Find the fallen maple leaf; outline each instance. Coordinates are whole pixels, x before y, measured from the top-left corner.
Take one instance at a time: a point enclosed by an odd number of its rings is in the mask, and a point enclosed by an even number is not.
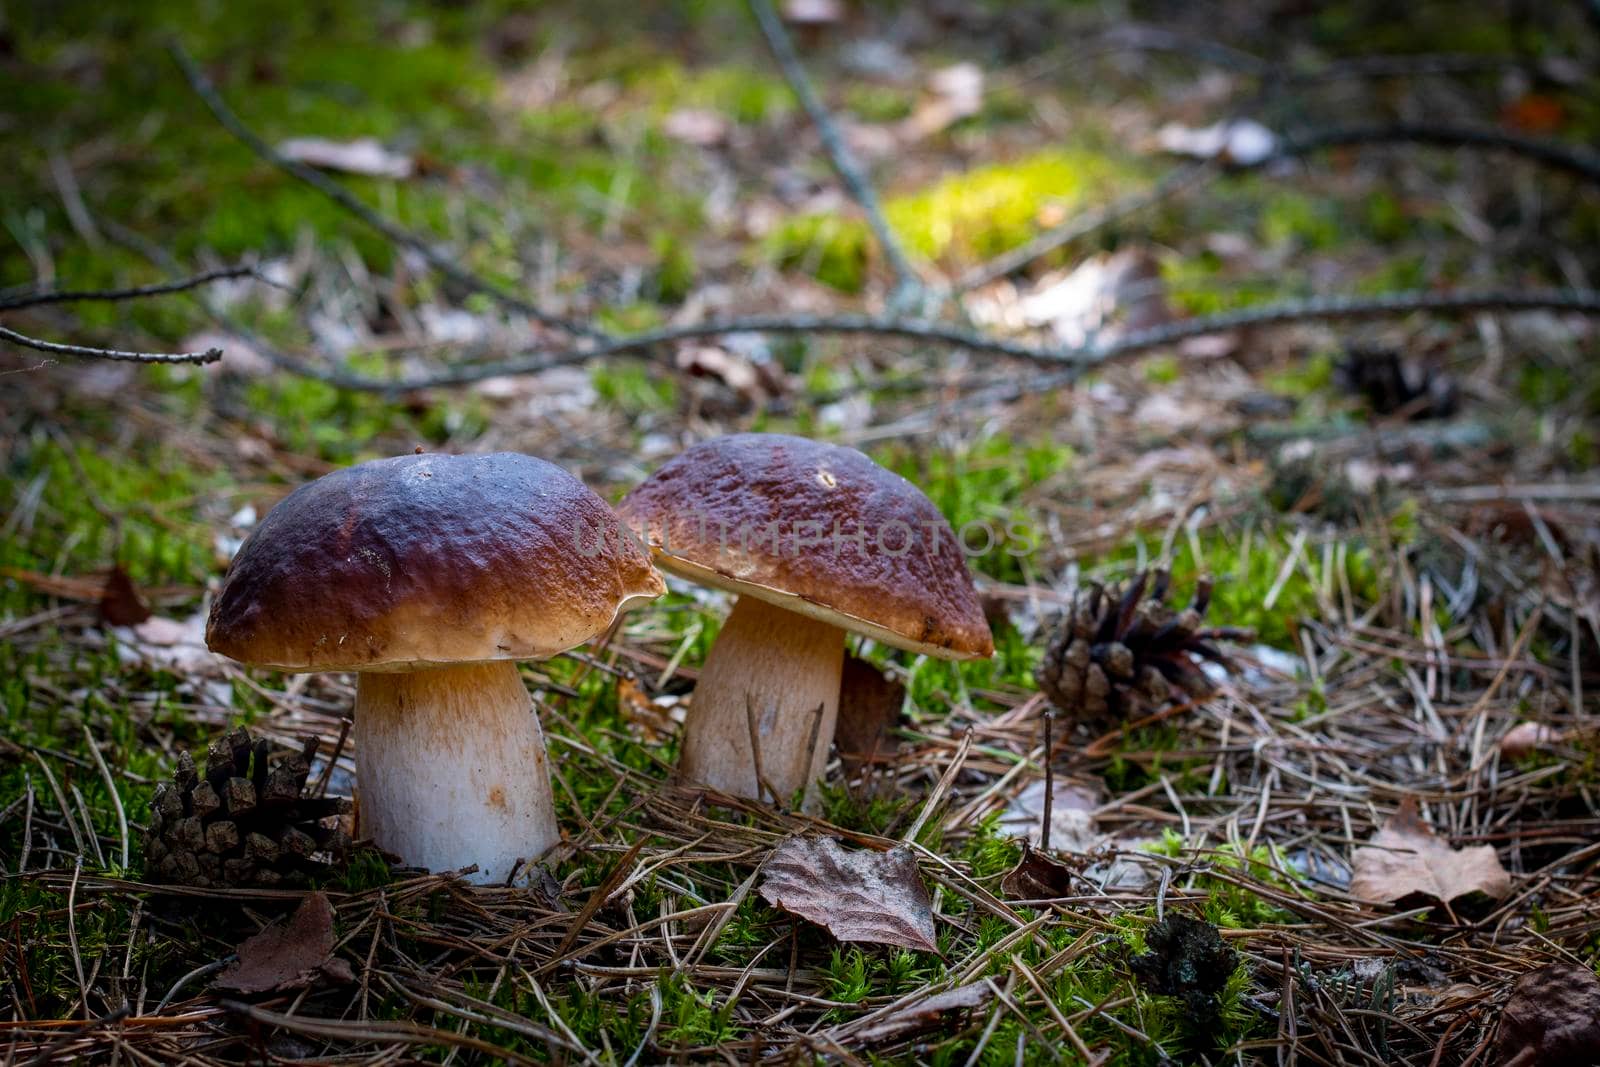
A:
[[[1372,903],[1392,903],[1417,895],[1446,903],[1470,893],[1482,893],[1497,900],[1510,893],[1510,878],[1491,845],[1454,849],[1421,821],[1414,796],[1406,798],[1394,816],[1372,836],[1367,845],[1355,850],[1350,891],[1355,898]]]
[[[332,955],[335,942],[332,907],[325,893],[313,892],[307,896],[286,924],[270,926],[244,941],[239,947],[237,960],[218,977],[215,984],[220,989],[247,994],[255,994],[305,988],[322,979],[335,982],[349,982],[355,979],[348,962]]]
[[[936,951],[932,906],[912,852],[901,847],[886,852],[846,851],[837,838],[795,838],[780,843],[766,864],[760,893],[769,903],[826,928],[839,940],[879,943],[926,951]]]
[[[1534,1067],[1541,1064],[1561,1064],[1600,1063],[1600,979],[1589,969],[1560,961],[1526,973],[1517,979],[1501,1016],[1496,1047],[1500,1067]]]

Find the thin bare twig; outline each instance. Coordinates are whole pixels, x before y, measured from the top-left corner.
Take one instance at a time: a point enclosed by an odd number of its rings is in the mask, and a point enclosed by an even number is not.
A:
[[[831,162],[852,197],[861,207],[895,277],[895,288],[888,301],[891,312],[912,309],[919,303],[924,286],[884,216],[874,188],[840,132],[830,113],[813,88],[791,39],[769,0],[748,0],[749,6],[788,83],[815,126]]]
[[[579,336],[603,338],[608,335],[594,327],[545,312],[530,302],[463,267],[446,256],[421,237],[375,212],[343,186],[312,167],[285,156],[243,123],[222,98],[216,87],[180,43],[174,40],[169,47],[173,58],[191,87],[225,129],[263,160],[322,193],[394,243],[415,250],[436,270],[461,286],[488,296],[504,306],[548,326]]]
[[[1572,174],[1593,183],[1600,184],[1600,154],[1578,147],[1514,134],[1496,128],[1413,123],[1337,126],[1286,139],[1277,152],[1255,165],[1260,166],[1281,159],[1301,156],[1329,148],[1370,144],[1410,143],[1453,148],[1478,148],[1511,153]]]
[[[11,310],[60,303],[90,301],[118,301],[183,292],[217,281],[250,276],[268,284],[275,284],[261,276],[253,265],[237,265],[207,271],[174,281],[130,288],[103,290],[60,290],[5,297],[0,297],[0,310]]]
[[[220,360],[223,354],[220,349],[211,348],[199,353],[184,353],[162,354],[98,348],[64,344],[36,339],[0,326],[0,338],[18,346],[50,354],[102,359],[114,361],[156,364],[208,364]]]

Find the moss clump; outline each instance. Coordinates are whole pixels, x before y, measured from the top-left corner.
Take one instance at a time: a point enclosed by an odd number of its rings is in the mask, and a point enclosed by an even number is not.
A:
[[[911,251],[933,261],[977,262],[1019,246],[1057,219],[1048,217],[1048,209],[1069,210],[1131,176],[1129,168],[1098,152],[1062,149],[1038,153],[1010,163],[987,166],[941,180],[922,192],[889,200],[885,206],[886,218]]]
[[[979,262],[1021,245],[1086,202],[1107,197],[1115,186],[1135,178],[1133,168],[1104,154],[1086,150],[1060,149],[1032,154],[1014,162],[983,167],[944,179],[921,191],[887,199],[883,207],[887,221],[911,254],[952,266]],[[827,284],[848,292],[860,291],[874,251],[870,231],[864,220],[827,214],[812,214],[793,217],[774,231],[765,244],[768,257],[787,269],[800,269]]]
[[[765,255],[783,269],[800,271],[827,285],[848,293],[858,293],[864,286],[872,254],[871,233],[864,221],[822,214],[808,214],[788,219],[769,235],[765,242]]]

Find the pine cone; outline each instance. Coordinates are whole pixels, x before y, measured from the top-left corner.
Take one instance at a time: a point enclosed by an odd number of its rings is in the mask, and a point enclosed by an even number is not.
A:
[[[1131,706],[1142,704],[1154,709],[1173,698],[1175,689],[1193,700],[1209,696],[1215,688],[1198,666],[1197,659],[1211,660],[1232,671],[1234,664],[1210,642],[1220,639],[1250,639],[1252,631],[1233,628],[1201,628],[1212,590],[1209,578],[1200,579],[1191,605],[1176,612],[1164,603],[1170,580],[1168,571],[1140,572],[1120,595],[1095,585],[1079,595],[1051,641],[1035,677],[1043,693],[1062,711],[1089,718],[1126,715]]]
[[[242,726],[209,745],[204,777],[199,774],[191,754],[182,752],[172,781],[159,783],[151,802],[151,818],[145,841],[146,877],[155,882],[203,887],[291,887],[305,885],[311,876],[330,874],[344,863],[352,841],[343,830],[323,823],[351,811],[348,799],[306,796],[304,790],[317,740],[308,740],[302,753],[284,756],[269,767],[267,739],[254,740]]]

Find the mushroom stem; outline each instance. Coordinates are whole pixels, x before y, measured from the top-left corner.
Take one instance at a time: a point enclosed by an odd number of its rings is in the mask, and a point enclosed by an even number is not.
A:
[[[844,630],[748,596],[740,598],[722,629],[701,672],[688,713],[679,771],[682,778],[734,795],[786,804],[803,787],[807,806],[814,800],[814,782],[823,775],[834,732],[843,660]]]
[[[477,865],[469,880],[483,885],[506,881],[518,860],[535,858],[559,839],[543,736],[530,697],[512,660],[433,667],[405,673],[360,673],[355,716],[359,833],[409,863],[438,872]]]

